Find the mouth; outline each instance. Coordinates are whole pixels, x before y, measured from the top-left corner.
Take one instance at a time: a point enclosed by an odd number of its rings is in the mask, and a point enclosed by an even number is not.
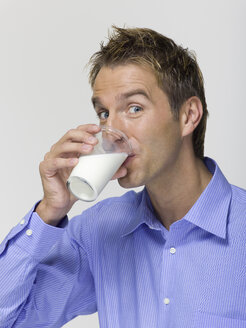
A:
[[[137,155],[135,154],[130,154],[123,163],[122,166],[126,166],[131,160],[132,162],[132,159]]]

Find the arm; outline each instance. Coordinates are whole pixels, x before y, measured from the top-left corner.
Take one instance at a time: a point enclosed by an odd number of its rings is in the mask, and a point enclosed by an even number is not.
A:
[[[90,153],[98,140],[92,136],[101,129],[97,125],[88,124],[69,131],[55,144],[51,148],[40,164],[40,173],[44,192],[44,196],[36,209],[36,213],[30,212],[21,223],[14,228],[5,239],[0,247],[0,328],[20,327],[29,328],[39,323],[43,326],[57,327],[82,312],[88,313],[95,310],[94,288],[92,276],[90,272],[86,251],[76,241],[69,231],[77,232],[73,228],[78,220],[74,220],[65,230],[61,218],[65,217],[77,199],[70,194],[66,186],[67,178],[76,164],[80,155]],[[81,293],[80,298],[76,300],[77,292]]]
[[[60,327],[78,315],[96,312],[96,304],[94,286],[86,249],[78,239],[77,235],[81,235],[81,223],[82,217],[73,218],[65,229],[64,226],[68,223],[66,218],[61,222],[59,227],[53,227],[44,223],[37,213],[30,211],[24,219],[25,223],[21,222],[13,229],[0,246],[0,328],[16,327],[31,328],[38,324],[44,327]]]

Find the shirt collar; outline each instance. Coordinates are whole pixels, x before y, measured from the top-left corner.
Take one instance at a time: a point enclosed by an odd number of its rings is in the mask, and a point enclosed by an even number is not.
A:
[[[215,161],[205,156],[204,162],[207,167],[213,176],[209,183],[194,205],[184,217],[180,220],[175,222],[174,225],[178,224],[182,221],[187,221],[221,238],[226,238],[227,217],[230,204],[232,191],[231,192],[231,187]],[[163,227],[154,214],[154,210],[147,192],[146,188],[140,193],[139,203],[135,218],[132,218],[124,230],[122,236],[124,236],[131,233],[143,224],[147,224],[151,228],[157,230],[162,230]]]
[[[161,223],[156,219],[152,205],[147,191],[145,187],[138,195],[138,205],[137,210],[135,213],[135,215],[126,226],[123,232],[122,237],[123,237],[131,233],[137,229],[137,228],[143,224],[145,224],[149,226],[149,228],[159,230],[161,229]]]
[[[232,193],[231,186],[223,174],[215,161],[207,157],[203,161],[213,176],[209,183],[199,198],[183,219],[190,222],[199,227],[217,236],[225,239],[226,237],[227,220],[231,199]]]

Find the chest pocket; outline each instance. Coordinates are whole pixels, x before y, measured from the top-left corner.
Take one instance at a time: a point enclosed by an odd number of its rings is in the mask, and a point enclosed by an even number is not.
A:
[[[194,324],[193,328],[242,328],[246,328],[246,320],[232,319],[233,318],[221,317],[219,316],[206,313],[197,312],[195,316]]]

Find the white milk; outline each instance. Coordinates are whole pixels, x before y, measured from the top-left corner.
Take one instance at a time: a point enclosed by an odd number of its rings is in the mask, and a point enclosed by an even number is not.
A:
[[[91,201],[95,200],[105,186],[111,179],[118,169],[128,156],[128,154],[124,153],[111,153],[109,154],[100,154],[81,156],[78,163],[72,171],[67,183],[70,190],[77,198],[87,201]]]

